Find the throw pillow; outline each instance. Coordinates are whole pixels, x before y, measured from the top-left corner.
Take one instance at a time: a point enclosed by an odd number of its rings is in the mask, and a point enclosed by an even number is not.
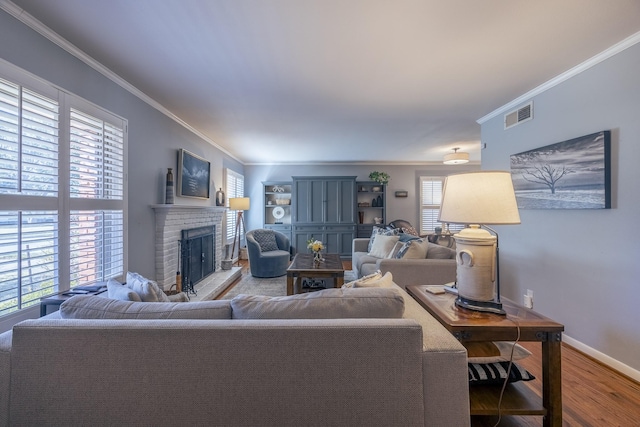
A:
[[[374,278],[366,280],[357,280],[354,284],[354,288],[379,287],[384,287],[391,288],[393,283],[393,278],[392,273],[386,271],[385,275],[379,278]]]
[[[404,233],[419,237],[419,234],[416,229],[412,226],[406,226],[401,228]]]
[[[180,302],[160,303],[150,303],[115,300],[98,296],[80,295],[71,298],[63,302],[60,307],[60,316],[64,319],[231,319],[231,309],[228,301],[218,300],[184,303]]]
[[[125,285],[122,284],[111,278],[107,283],[107,292],[108,298],[113,299],[128,301],[135,301],[140,302],[141,300],[137,293]]]
[[[231,299],[232,315],[233,319],[330,319],[353,318],[402,318],[404,311],[404,300],[398,290],[389,288],[377,288],[355,289],[345,288],[347,289],[329,289],[321,291],[278,297],[273,297],[241,294]]]
[[[277,243],[274,232],[273,230],[263,229],[253,230],[253,236],[256,241],[259,245],[262,253],[263,252],[275,251],[279,249]]]
[[[399,238],[399,241],[403,242],[403,243],[411,240],[420,239],[418,236],[406,233],[400,233],[398,234]]]
[[[506,378],[509,383],[521,381],[530,381],[536,378],[525,369],[513,362],[509,372],[509,362],[495,362],[497,363],[483,364],[468,363],[468,369],[469,385],[481,385],[502,384]],[[508,371],[509,375],[507,376]]]
[[[422,259],[426,258],[428,246],[429,242],[425,239],[417,239],[406,242],[396,255],[396,259]]]
[[[508,362],[511,357],[511,352],[513,348],[513,361],[521,360],[531,355],[530,351],[518,344],[514,344],[513,342],[501,342],[465,342],[463,344],[467,350],[469,363],[475,363],[480,364],[500,362]]]
[[[388,258],[388,257],[399,238],[396,234],[395,236],[380,235],[376,237],[376,238],[368,255],[379,258]]]
[[[371,239],[370,237],[368,248],[368,252],[371,252],[372,246],[375,241],[375,238],[380,235],[387,235],[385,236],[398,235],[401,231],[397,229],[391,229],[374,226],[372,232]]]
[[[396,258],[397,254],[402,248],[406,242],[399,240],[394,246],[387,258],[394,259]]]
[[[443,246],[431,243],[429,242],[427,251],[426,258],[431,259],[455,259],[456,251],[450,248]]]
[[[342,288],[351,288],[355,287],[355,284],[360,281],[377,280],[381,278],[382,276],[381,272],[379,270],[366,276],[363,276],[362,278],[351,281],[345,284],[343,284]]]
[[[150,280],[135,272],[127,272],[127,286],[139,295],[142,302],[168,302],[168,297],[155,281]]]

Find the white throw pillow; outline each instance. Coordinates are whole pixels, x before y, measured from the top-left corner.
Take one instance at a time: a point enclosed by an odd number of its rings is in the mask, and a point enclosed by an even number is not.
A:
[[[108,298],[113,299],[128,301],[136,301],[140,303],[141,299],[137,293],[127,286],[120,283],[113,279],[110,279],[107,283],[107,292]]]
[[[373,257],[382,258],[387,258],[400,238],[397,235],[393,236],[378,235],[375,239],[371,249],[368,255]]]
[[[354,288],[379,287],[383,287],[390,288],[394,284],[393,277],[391,272],[387,272],[385,275],[379,278],[364,280],[355,281]]]
[[[353,288],[357,282],[364,281],[373,280],[377,280],[383,277],[380,271],[379,270],[372,273],[359,279],[354,280],[347,283],[342,286],[342,288]]]

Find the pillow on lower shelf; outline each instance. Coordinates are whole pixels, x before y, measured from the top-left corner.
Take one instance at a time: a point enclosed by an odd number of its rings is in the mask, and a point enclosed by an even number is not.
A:
[[[494,363],[482,364],[469,363],[468,367],[469,385],[483,385],[502,384],[507,377],[507,373],[509,368],[509,362],[498,362]],[[521,381],[530,381],[536,378],[525,369],[514,363],[512,363],[508,381],[510,383]]]

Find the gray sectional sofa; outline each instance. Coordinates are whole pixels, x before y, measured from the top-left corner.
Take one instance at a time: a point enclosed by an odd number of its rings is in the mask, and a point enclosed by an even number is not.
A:
[[[162,426],[189,425],[235,426],[466,426],[470,423],[466,349],[400,287],[392,283],[389,288],[333,289],[307,294],[273,298],[242,295],[230,300],[178,303],[126,302],[97,297],[75,297],[62,304],[61,310],[39,319],[23,321],[0,337],[0,425],[117,425]],[[294,318],[315,316],[336,318]]]
[[[352,244],[352,267],[358,278],[369,275],[379,270],[383,273],[390,272],[393,276],[394,282],[403,288],[410,285],[442,285],[456,280],[456,269],[455,250],[429,242],[426,258],[418,259],[409,259],[383,258],[369,255],[369,238],[355,238]]]

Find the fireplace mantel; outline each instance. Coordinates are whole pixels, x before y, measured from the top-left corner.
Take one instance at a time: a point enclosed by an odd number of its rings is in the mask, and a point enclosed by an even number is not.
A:
[[[215,210],[225,211],[228,209],[227,207],[213,206],[185,205],[167,204],[155,204],[150,207],[158,212],[167,212],[175,210],[184,210],[193,209],[206,210],[210,210],[217,211]]]

